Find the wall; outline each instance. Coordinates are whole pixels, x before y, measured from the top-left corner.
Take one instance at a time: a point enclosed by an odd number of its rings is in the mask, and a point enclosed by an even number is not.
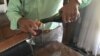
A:
[[[81,33],[80,34],[79,39],[78,46],[85,49],[87,51],[93,51],[94,56],[96,53],[97,55],[97,52],[95,51],[99,50],[98,53],[99,55],[100,51],[100,49],[98,49],[98,45],[100,42],[100,36],[97,36],[97,34],[100,35],[100,34],[98,34],[99,29],[100,31],[100,0],[92,0],[92,2],[86,10],[84,18],[82,25]]]

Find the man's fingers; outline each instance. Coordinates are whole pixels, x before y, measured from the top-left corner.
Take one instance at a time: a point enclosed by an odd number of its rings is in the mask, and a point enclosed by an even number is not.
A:
[[[79,12],[75,12],[70,16],[72,17],[71,21],[76,21],[79,16],[80,18],[80,13]]]
[[[37,22],[35,23],[39,28],[43,23],[38,20],[34,22]]]
[[[34,23],[29,23],[31,24],[27,25],[27,28],[28,32],[32,34],[33,36],[37,34],[34,30],[37,30],[38,28],[38,26]]]
[[[37,34],[33,29],[34,28],[30,28],[29,26],[28,30],[33,36]]]
[[[76,18],[76,13],[74,13],[76,12],[72,13],[71,17],[70,21],[71,19],[71,22],[74,22]]]
[[[33,30],[35,29],[37,29],[33,27],[33,28],[28,25],[24,26],[22,26],[20,27],[20,31],[27,33],[31,33],[32,35],[36,35],[37,33]]]
[[[35,21],[23,19],[24,20],[20,20],[20,25],[19,23],[20,31],[28,33],[32,33],[32,35],[36,35],[38,33],[34,30],[38,30],[39,26],[40,26],[41,22],[37,21]]]
[[[37,30],[39,27],[35,24],[33,22],[33,25],[32,23],[30,27],[35,30]]]

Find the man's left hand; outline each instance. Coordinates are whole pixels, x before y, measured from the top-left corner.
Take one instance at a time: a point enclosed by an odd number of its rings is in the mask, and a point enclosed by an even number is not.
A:
[[[67,3],[69,4],[64,4],[60,11],[60,16],[61,16],[64,23],[68,23],[76,21],[77,19],[80,15],[79,8],[79,4],[77,2],[73,1],[71,2]]]

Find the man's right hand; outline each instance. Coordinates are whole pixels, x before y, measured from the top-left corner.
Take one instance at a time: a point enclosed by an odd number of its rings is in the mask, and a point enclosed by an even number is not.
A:
[[[23,32],[30,33],[34,36],[35,35],[37,35],[36,29],[37,31],[38,29],[42,23],[39,21],[34,21],[30,19],[26,19],[22,18],[18,21],[19,29]]]

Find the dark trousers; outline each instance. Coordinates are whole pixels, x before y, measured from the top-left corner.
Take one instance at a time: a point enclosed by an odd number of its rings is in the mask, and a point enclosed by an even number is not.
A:
[[[32,56],[31,51],[29,44],[25,43],[27,42],[23,42],[21,43],[18,45],[17,45],[14,47],[4,52],[0,53],[0,56]]]

